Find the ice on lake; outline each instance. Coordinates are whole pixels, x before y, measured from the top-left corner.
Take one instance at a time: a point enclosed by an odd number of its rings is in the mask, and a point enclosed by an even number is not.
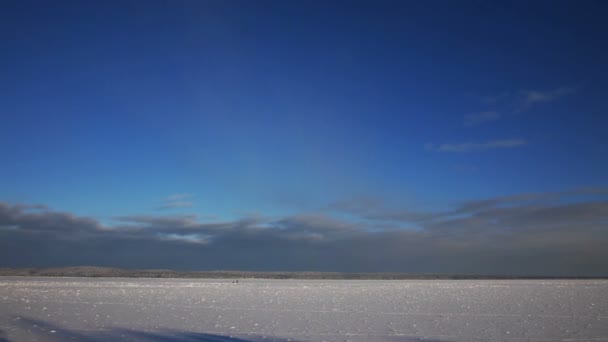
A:
[[[608,280],[400,280],[396,281],[364,280],[282,280],[240,279],[238,285],[231,280],[80,278],[54,278],[0,277],[0,342],[9,341],[270,341],[608,341]]]

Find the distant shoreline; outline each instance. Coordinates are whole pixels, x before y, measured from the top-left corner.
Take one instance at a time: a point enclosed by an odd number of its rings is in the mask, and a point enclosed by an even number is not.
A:
[[[129,269],[83,266],[75,267],[51,268],[0,268],[0,276],[81,277],[145,278],[167,278],[190,279],[234,279],[239,278],[244,279],[248,278],[269,279],[298,279],[373,280],[473,280],[477,279],[482,280],[534,279],[571,279],[608,279],[608,276],[563,276],[541,275],[536,276],[524,275],[497,275],[463,274],[403,273],[382,272],[376,273],[352,273],[330,272],[309,272],[305,271],[293,272],[285,272],[281,271],[273,272],[241,271],[187,271],[144,269]]]

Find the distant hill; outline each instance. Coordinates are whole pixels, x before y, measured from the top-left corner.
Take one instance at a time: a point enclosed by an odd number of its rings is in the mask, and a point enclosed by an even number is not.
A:
[[[86,266],[78,266],[76,267],[50,268],[21,268],[17,269],[7,268],[0,268],[0,276],[37,276],[60,277],[112,277],[135,278],[206,278],[210,279],[231,278],[293,279],[363,279],[375,280],[426,279],[443,279],[447,280],[468,279],[608,279],[608,276],[587,277],[583,276],[534,276],[500,275],[456,274],[431,274],[409,273],[351,273],[329,272],[264,272],[242,271],[180,271],[160,269],[149,269],[144,270]]]

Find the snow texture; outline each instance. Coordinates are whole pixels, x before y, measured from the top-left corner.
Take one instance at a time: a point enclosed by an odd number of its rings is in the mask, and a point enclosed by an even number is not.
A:
[[[223,342],[262,341],[608,341],[608,280],[427,280],[372,281],[352,280],[265,280],[239,279],[238,284],[230,280],[80,278],[48,278],[0,277],[0,341],[219,341]]]

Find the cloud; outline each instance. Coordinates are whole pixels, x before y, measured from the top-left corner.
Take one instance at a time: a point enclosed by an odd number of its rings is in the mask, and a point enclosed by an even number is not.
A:
[[[363,227],[356,223],[335,219],[324,215],[316,214],[309,214],[305,215],[299,215],[283,218],[271,224],[280,229],[286,238],[298,240],[301,239],[323,240],[336,239],[341,237],[345,237],[358,232],[363,231]]]
[[[328,206],[328,210],[343,213],[347,213],[367,220],[384,221],[398,221],[406,223],[418,223],[423,225],[429,222],[457,216],[475,215],[481,212],[503,208],[524,207],[530,207],[541,204],[545,206],[554,205],[565,201],[586,200],[608,196],[608,188],[600,187],[583,187],[560,192],[522,193],[478,200],[463,201],[450,210],[437,212],[408,209],[397,209],[388,207],[385,203],[378,199],[362,198],[336,202]]]
[[[481,97],[482,102],[486,103],[487,104],[495,104],[509,98],[512,94],[512,92],[508,91],[504,91],[494,95],[484,96]]]
[[[145,227],[149,230],[154,229],[160,230],[165,229],[173,230],[180,229],[190,229],[200,227],[200,225],[197,221],[197,215],[191,215],[157,216],[147,215],[135,215],[131,216],[124,216],[116,217],[115,220],[133,227]]]
[[[157,208],[159,210],[179,208],[187,208],[195,206],[193,202],[189,200],[195,197],[193,194],[181,193],[177,193],[179,194],[174,194],[169,196],[164,200],[162,205]]]
[[[385,221],[389,222],[394,221],[401,222],[414,223],[431,219],[436,215],[435,213],[423,212],[418,210],[389,208],[381,201],[377,199],[365,198],[358,198],[360,199],[355,199],[333,203],[327,208],[330,210],[348,213],[372,221]]]
[[[476,172],[479,171],[479,167],[475,166],[477,165],[469,164],[455,164],[453,167],[453,169],[461,173],[471,174]]]
[[[548,193],[525,193],[513,195],[480,200],[468,201],[461,204],[455,211],[455,213],[472,213],[494,207],[508,205],[512,205],[542,200],[555,200],[560,198],[560,193]]]
[[[449,143],[436,145],[436,144],[429,143],[425,145],[425,149],[430,150],[428,151],[463,153],[469,152],[484,151],[494,149],[499,149],[520,147],[526,145],[527,141],[523,139],[506,139],[504,140],[496,140],[483,143],[466,142],[464,143]]]
[[[487,199],[467,201],[459,205],[454,211],[454,213],[473,213],[482,210],[495,207],[515,206],[517,205],[539,203],[551,203],[568,199],[587,198],[591,197],[604,196],[608,195],[608,188],[602,187],[582,187],[565,191],[557,192],[522,193],[511,195],[498,197]]]
[[[100,230],[101,226],[98,222],[90,218],[83,217],[79,217],[69,213],[57,212],[49,210],[46,206],[17,204],[13,205],[6,203],[0,202],[0,227],[15,227],[19,230],[25,232],[46,232],[55,234],[59,236],[66,237],[73,233],[92,232]]]
[[[469,114],[464,117],[464,125],[468,127],[480,125],[480,124],[484,123],[498,120],[502,116],[498,112],[494,111],[484,111],[486,112],[475,113]]]
[[[390,208],[378,200],[345,201],[331,206],[330,210],[321,214],[301,214],[275,218],[260,216],[225,221],[201,222],[195,215],[138,215],[118,217],[113,224],[103,225],[94,219],[47,209],[35,212],[23,205],[0,203],[0,267],[88,265],[141,268],[272,270],[302,270],[358,272],[379,271],[513,274],[606,275],[608,265],[608,190],[601,188],[586,188],[552,193],[525,193],[458,203],[448,210],[432,212]]]
[[[180,208],[184,208],[193,207],[194,205],[194,203],[193,202],[181,201],[176,201],[172,202],[167,202],[160,206],[159,209],[165,209]]]
[[[538,103],[545,103],[554,101],[564,96],[574,93],[577,89],[573,87],[560,87],[555,89],[542,91],[538,90],[524,90],[520,92],[522,97],[522,107],[527,108]]]
[[[552,89],[546,89],[542,90],[536,89],[525,89],[514,91],[505,91],[492,95],[480,97],[482,102],[489,105],[498,106],[504,111],[515,113],[520,113],[525,111],[536,105],[553,102],[558,100],[568,95],[576,93],[580,87],[578,86],[562,86]],[[480,113],[467,115],[465,118],[465,126],[473,126],[488,121],[493,121],[500,118],[494,110],[490,110]]]
[[[188,199],[196,197],[192,194],[184,193],[179,193],[177,194],[173,194],[167,197],[166,200],[167,201],[179,201]]]

